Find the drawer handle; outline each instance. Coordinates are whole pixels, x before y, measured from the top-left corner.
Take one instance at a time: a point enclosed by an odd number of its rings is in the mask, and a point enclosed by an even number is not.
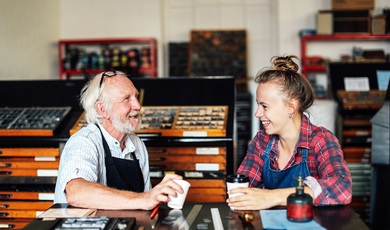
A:
[[[10,194],[0,194],[0,198],[3,199],[9,199],[13,196]]]
[[[10,171],[2,171],[1,173],[0,171],[0,175],[10,175],[13,173]]]
[[[0,163],[0,168],[8,168],[12,166],[12,163]]]
[[[153,149],[149,150],[148,148],[148,152],[151,153],[165,153],[168,151],[165,149]]]
[[[148,159],[151,161],[164,161],[167,159],[164,157],[152,157]]]
[[[166,167],[163,165],[159,166],[150,166],[150,171],[160,171],[165,169]]]
[[[5,217],[9,215],[9,213],[5,212],[0,212],[0,216],[3,217]]]
[[[4,205],[0,205],[0,209],[1,208],[7,209],[9,206],[9,204],[2,204]]]

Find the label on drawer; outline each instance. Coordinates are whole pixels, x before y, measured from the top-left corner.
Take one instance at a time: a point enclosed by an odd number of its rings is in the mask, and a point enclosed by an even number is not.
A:
[[[219,164],[217,163],[196,163],[195,166],[196,170],[199,171],[218,171],[219,169]]]
[[[41,176],[44,177],[49,176],[47,177],[54,176],[58,176],[58,170],[46,170],[38,169],[37,172],[37,176]]]
[[[49,200],[54,201],[54,193],[39,193],[38,195],[38,199],[41,200]]]
[[[53,156],[41,157],[43,156],[36,156],[35,159],[35,161],[56,161],[56,158]]]
[[[150,171],[150,177],[163,177],[163,173],[160,171]]]
[[[217,147],[213,148],[196,148],[196,154],[199,155],[218,155],[219,153],[219,148]]]
[[[183,134],[184,137],[205,137],[207,136],[207,132],[193,131],[184,131]]]
[[[196,177],[201,178],[205,177],[204,176],[202,172],[185,172],[185,177],[196,178]]]
[[[36,211],[36,217],[37,217],[44,213],[44,211]]]

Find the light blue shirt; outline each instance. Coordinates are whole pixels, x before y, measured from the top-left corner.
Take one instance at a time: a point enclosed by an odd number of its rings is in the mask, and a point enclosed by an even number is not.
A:
[[[88,181],[95,182],[105,185],[107,185],[105,162],[105,154],[99,129],[92,123],[81,129],[70,137],[61,153],[60,163],[55,192],[54,203],[67,203],[65,191],[66,184],[73,179],[78,178],[82,178]],[[131,152],[135,152],[136,157],[139,161],[140,167],[143,174],[145,185],[144,191],[149,191],[151,188],[151,184],[149,170],[149,162],[147,149],[141,139],[134,134],[129,134],[125,142],[125,148],[122,152],[119,141],[114,138],[100,125],[103,135],[107,142],[113,157],[125,159],[131,159]]]

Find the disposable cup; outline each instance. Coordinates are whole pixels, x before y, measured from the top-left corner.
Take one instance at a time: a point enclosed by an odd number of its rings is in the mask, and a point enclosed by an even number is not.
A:
[[[241,187],[248,187],[249,185],[249,179],[247,176],[240,174],[231,174],[233,175],[228,175],[226,180],[227,188],[228,191],[234,188]],[[229,194],[229,198],[241,195],[244,195],[241,193],[236,193],[232,194]]]
[[[167,205],[171,208],[174,209],[182,209],[185,200],[190,186],[190,183],[184,180],[174,180],[174,182],[175,182],[181,186],[184,191],[182,194],[178,193],[177,192],[177,197],[169,196],[170,200]]]

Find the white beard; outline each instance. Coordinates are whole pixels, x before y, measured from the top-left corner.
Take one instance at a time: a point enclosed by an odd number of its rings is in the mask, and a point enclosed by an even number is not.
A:
[[[124,122],[122,122],[120,118],[116,116],[113,116],[112,119],[112,123],[115,129],[116,129],[122,133],[134,133],[135,130],[139,130],[138,129],[140,126],[140,120],[138,121],[138,125],[135,127],[131,124],[129,120],[127,120]]]

